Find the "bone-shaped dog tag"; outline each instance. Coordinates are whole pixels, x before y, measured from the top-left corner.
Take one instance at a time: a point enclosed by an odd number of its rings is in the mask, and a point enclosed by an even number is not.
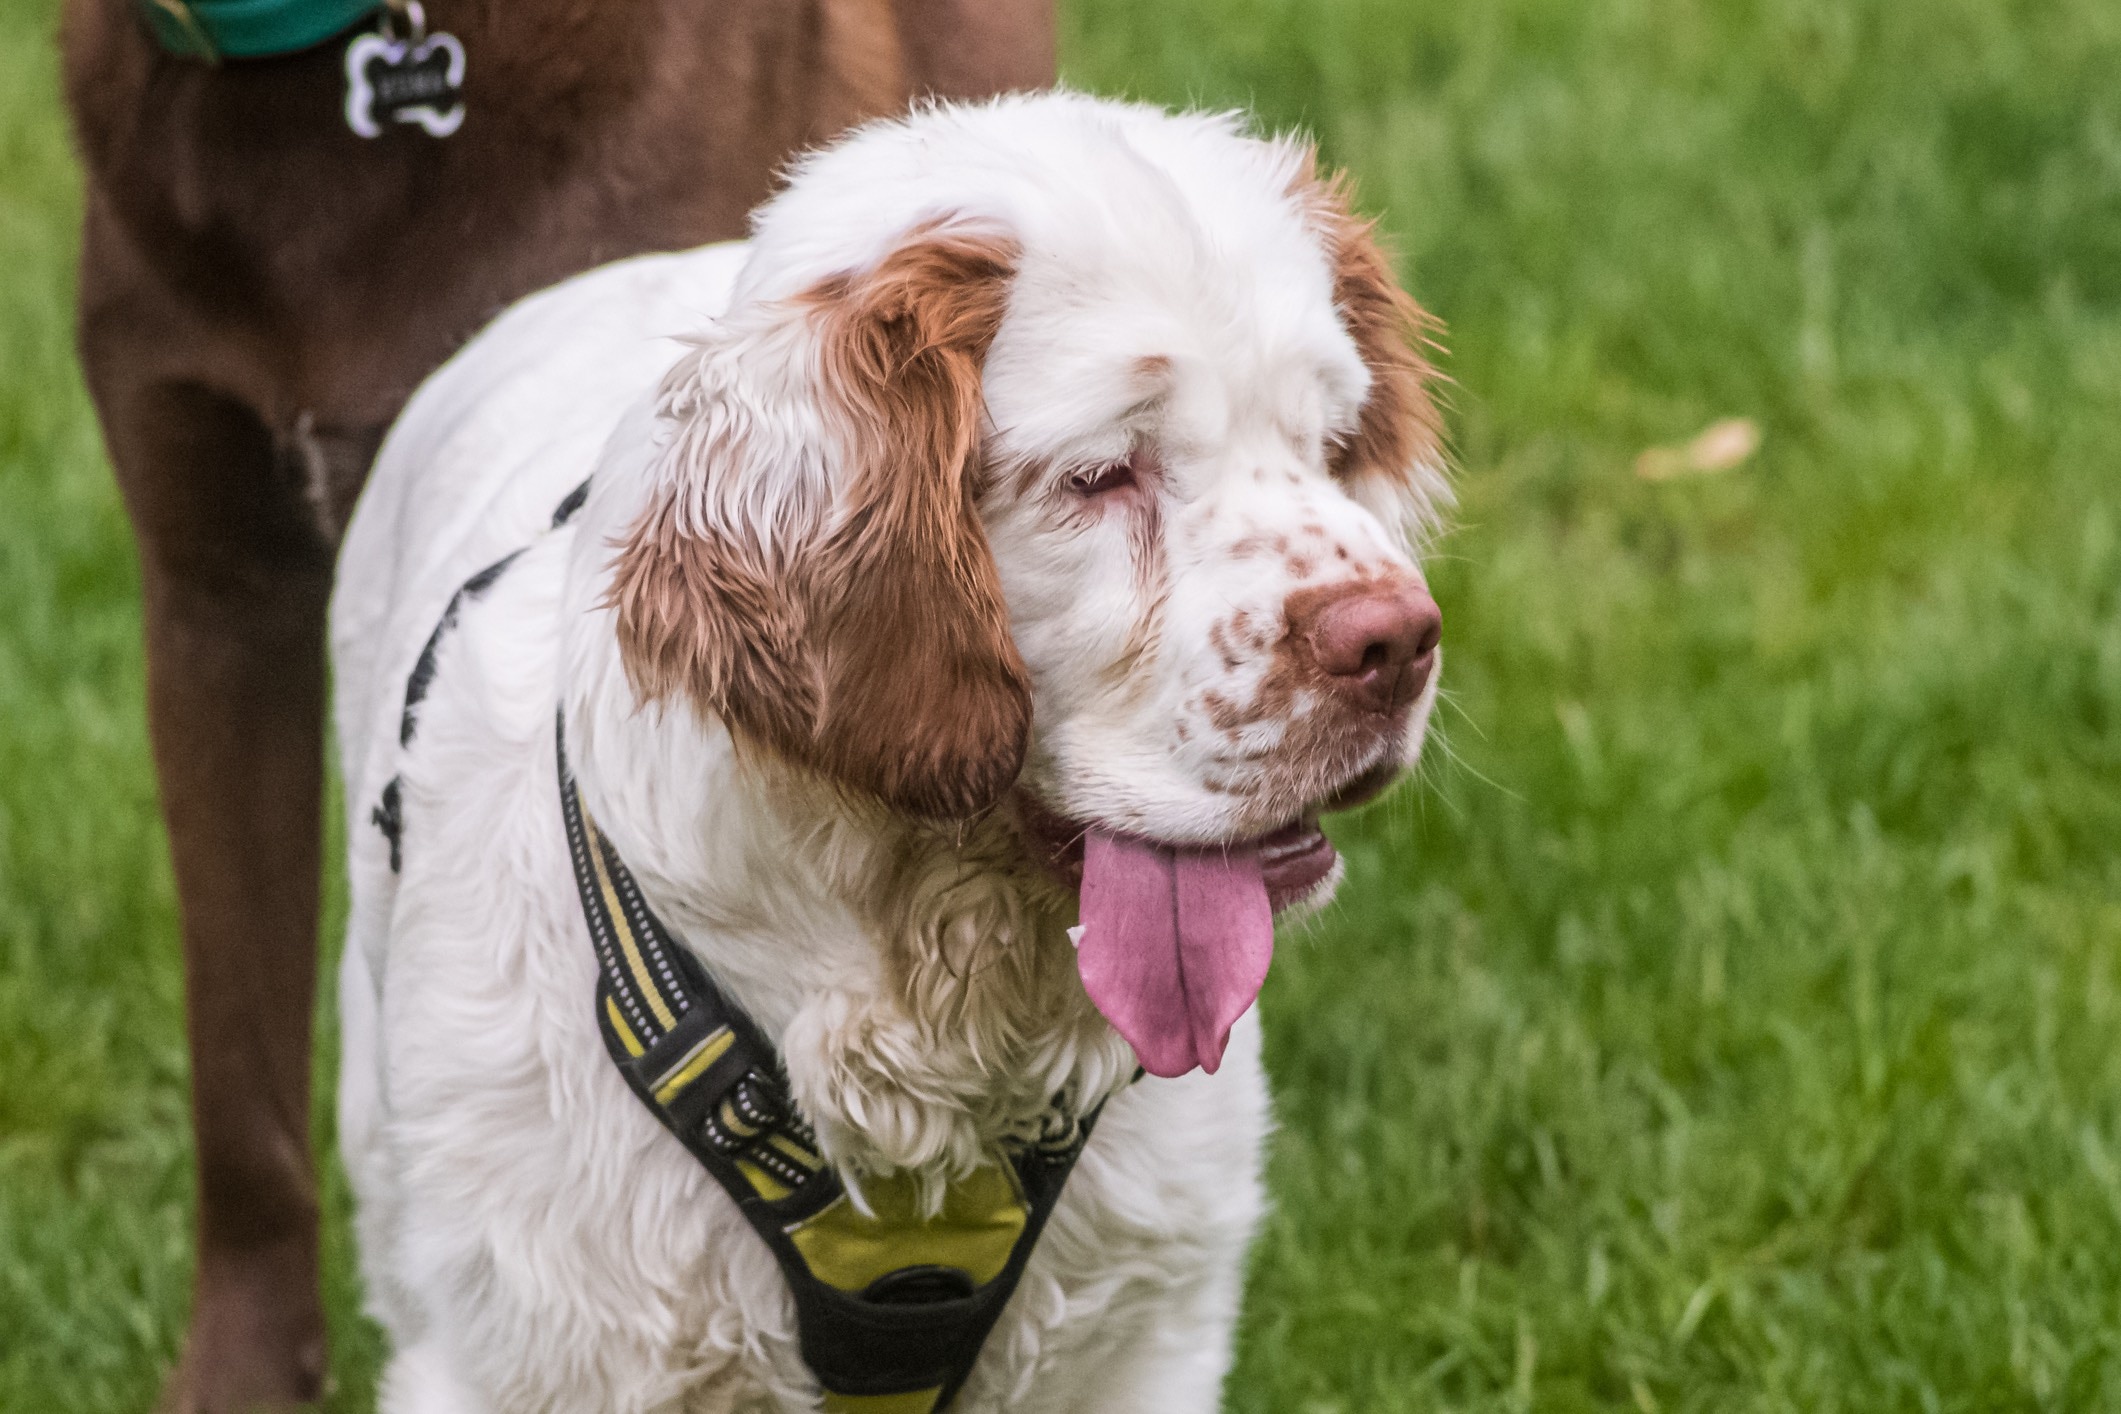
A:
[[[351,131],[364,138],[378,137],[388,123],[413,123],[433,137],[446,137],[456,131],[465,117],[462,90],[466,54],[460,40],[446,32],[426,33],[424,12],[417,0],[407,0],[402,12],[386,9],[381,31],[357,36],[349,43],[345,57],[347,84],[345,115]],[[402,15],[410,31],[401,39],[393,22]]]

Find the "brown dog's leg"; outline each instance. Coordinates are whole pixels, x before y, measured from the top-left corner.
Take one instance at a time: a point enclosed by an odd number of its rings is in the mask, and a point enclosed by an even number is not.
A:
[[[235,401],[192,384],[165,382],[97,390],[112,455],[140,543],[145,609],[150,727],[181,910],[198,1187],[197,1264],[190,1334],[165,1404],[184,1413],[284,1408],[319,1396],[327,1367],[317,1264],[317,1197],[309,1134],[310,1055],[319,881],[325,614],[331,559],[259,419]]]

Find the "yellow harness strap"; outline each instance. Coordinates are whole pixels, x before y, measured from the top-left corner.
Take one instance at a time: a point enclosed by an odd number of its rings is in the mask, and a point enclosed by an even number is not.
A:
[[[1003,1154],[946,1187],[938,1212],[923,1213],[914,1179],[904,1174],[865,1178],[859,1206],[820,1155],[814,1134],[788,1098],[778,1058],[743,1013],[726,1000],[690,953],[671,941],[616,852],[590,819],[566,761],[563,723],[558,732],[560,794],[580,900],[599,963],[597,1014],[609,1055],[639,1099],[716,1179],[773,1252],[794,1297],[801,1350],[825,1393],[825,1409],[855,1414],[933,1414],[950,1406],[1015,1286],[1095,1119],[1057,1105],[1048,1124],[1051,1140]]]
[[[599,963],[595,1012],[608,1054],[633,1093],[722,1187],[775,1256],[795,1301],[800,1348],[825,1393],[825,1408],[847,1414],[937,1414],[950,1406],[1017,1283],[1096,1119],[1056,1100],[1041,1141],[994,1154],[990,1163],[948,1186],[938,1213],[922,1213],[912,1179],[904,1175],[867,1178],[858,1207],[820,1154],[814,1133],[789,1099],[779,1058],[741,1010],[728,1002],[690,953],[672,941],[617,853],[589,819],[567,761],[563,721],[555,725],[560,798],[580,904]],[[517,556],[513,553],[468,579],[450,601],[408,680],[400,723],[400,747],[411,748],[441,644],[464,608],[494,584]],[[371,817],[389,841],[392,870],[400,868],[404,825],[401,782],[392,778]],[[553,528],[565,525],[589,493],[584,482],[555,511]]]

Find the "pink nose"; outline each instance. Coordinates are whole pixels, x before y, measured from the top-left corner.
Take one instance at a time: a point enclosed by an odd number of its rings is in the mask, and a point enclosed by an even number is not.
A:
[[[1303,646],[1327,683],[1349,704],[1371,712],[1397,714],[1417,700],[1432,674],[1441,631],[1441,612],[1426,590],[1409,578],[1350,585],[1300,603],[1307,595],[1293,596],[1289,609],[1291,636]]]

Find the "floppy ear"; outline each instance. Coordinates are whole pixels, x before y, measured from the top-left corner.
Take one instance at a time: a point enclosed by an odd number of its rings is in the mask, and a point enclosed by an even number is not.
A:
[[[645,700],[682,694],[757,742],[840,783],[919,815],[953,818],[979,813],[1010,788],[1023,765],[1031,712],[1028,676],[1011,637],[998,576],[977,515],[983,359],[1006,310],[1016,248],[995,235],[933,228],[916,232],[869,271],[824,281],[681,365],[664,385],[664,412],[676,427],[646,510],[620,543],[609,595],[626,670]]]
[[[1356,215],[1345,174],[1317,177],[1314,157],[1305,158],[1299,189],[1332,262],[1334,303],[1372,378],[1354,433],[1335,449],[1330,464],[1334,474],[1353,487],[1384,485],[1397,493],[1417,531],[1433,530],[1450,495],[1443,474],[1441,420],[1429,388],[1439,375],[1426,354],[1437,349],[1441,322],[1420,307],[1397,282],[1389,256],[1377,239],[1374,221]]]

